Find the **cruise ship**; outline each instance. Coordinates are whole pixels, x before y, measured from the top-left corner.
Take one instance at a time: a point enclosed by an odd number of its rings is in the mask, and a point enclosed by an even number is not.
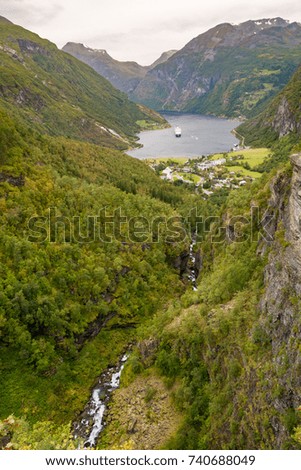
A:
[[[181,129],[180,127],[176,127],[174,131],[175,133],[175,137],[181,137]]]

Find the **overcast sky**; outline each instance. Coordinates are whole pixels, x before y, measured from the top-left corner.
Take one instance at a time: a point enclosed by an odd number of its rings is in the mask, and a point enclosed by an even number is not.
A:
[[[150,64],[159,57],[162,52],[171,49],[181,49],[189,40],[221,22],[239,23],[249,19],[256,19],[280,16],[288,20],[301,22],[301,7],[300,0],[146,0],[0,0],[0,15],[4,16],[15,23],[27,28],[52,41],[61,47],[68,41],[79,42],[94,48],[106,49],[110,55],[119,60],[134,60],[144,65]]]

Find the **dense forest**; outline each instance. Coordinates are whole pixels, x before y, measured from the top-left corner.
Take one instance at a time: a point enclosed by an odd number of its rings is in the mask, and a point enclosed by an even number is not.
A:
[[[51,43],[0,19],[0,203],[1,207],[0,258],[0,447],[10,449],[74,449],[83,444],[73,437],[72,424],[87,403],[92,388],[100,374],[127,352],[129,356],[121,378],[121,387],[114,394],[108,410],[107,424],[96,448],[233,449],[299,449],[301,444],[300,401],[300,302],[301,268],[298,263],[298,227],[292,214],[299,215],[298,192],[301,180],[299,159],[290,155],[301,150],[298,132],[290,131],[269,141],[270,155],[258,169],[263,177],[237,190],[222,190],[206,198],[182,185],[164,182],[144,163],[127,156],[122,150],[134,144],[140,125],[165,126],[164,120],[147,108],[135,105],[87,66],[59,51]],[[192,237],[196,237],[195,254],[198,260],[198,287],[193,291],[187,272],[187,261]],[[293,96],[294,83],[300,84],[297,74],[288,86],[289,96]],[[245,123],[245,139],[252,139],[252,124]]]

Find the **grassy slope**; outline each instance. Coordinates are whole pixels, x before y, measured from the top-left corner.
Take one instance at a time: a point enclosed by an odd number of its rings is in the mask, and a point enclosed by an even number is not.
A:
[[[258,165],[263,162],[266,157],[270,154],[270,150],[266,148],[256,148],[252,149],[246,149],[232,152],[228,152],[227,155],[230,157],[235,157],[238,155],[242,155],[243,157],[243,161],[249,163],[251,167],[252,168]],[[224,154],[214,154],[212,157],[213,160],[217,160],[221,158],[223,158]]]

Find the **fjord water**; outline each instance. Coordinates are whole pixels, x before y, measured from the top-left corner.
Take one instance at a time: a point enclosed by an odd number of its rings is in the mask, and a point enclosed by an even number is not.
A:
[[[241,122],[237,120],[231,120],[201,115],[178,113],[162,114],[170,124],[171,128],[153,131],[144,131],[139,134],[139,142],[144,147],[132,150],[126,153],[132,156],[140,159],[160,157],[173,157],[177,156],[194,157],[216,153],[229,151],[238,140],[231,131],[237,127]],[[179,138],[175,138],[174,129],[177,125],[182,129],[182,136]]]

